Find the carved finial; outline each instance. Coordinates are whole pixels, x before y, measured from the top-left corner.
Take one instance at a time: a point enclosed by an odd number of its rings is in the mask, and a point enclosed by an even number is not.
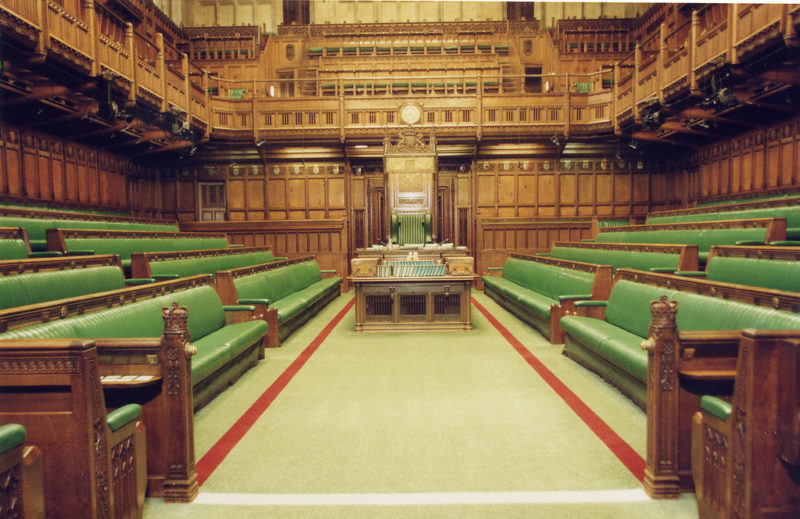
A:
[[[653,301],[650,303],[650,307],[653,318],[651,325],[660,327],[669,326],[675,326],[675,318],[678,306],[677,301],[669,301],[666,295],[662,295],[657,301]]]
[[[174,301],[171,306],[162,308],[162,317],[165,323],[164,334],[182,335],[187,343],[190,339],[190,334],[188,328],[188,308],[179,306],[178,302]]]

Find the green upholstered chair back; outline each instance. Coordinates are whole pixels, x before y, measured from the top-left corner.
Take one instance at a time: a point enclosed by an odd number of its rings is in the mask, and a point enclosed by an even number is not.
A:
[[[0,239],[0,260],[24,259],[29,257],[27,244],[21,239]]]
[[[233,269],[270,262],[275,260],[270,250],[240,254],[230,254],[211,256],[160,261],[154,261],[150,263],[151,274],[155,277],[167,275],[176,275],[183,277],[201,274],[208,274],[215,275],[217,271]]]
[[[432,240],[432,221],[430,213],[393,213],[391,218],[392,236],[392,241],[400,245],[421,244],[430,243]]]
[[[679,259],[679,254],[671,254],[655,252],[634,252],[619,250],[598,249],[574,247],[558,247],[554,246],[551,251],[551,257],[604,265],[611,265],[614,270],[621,268],[635,268],[641,270],[648,270],[654,268],[668,268],[677,270]]]

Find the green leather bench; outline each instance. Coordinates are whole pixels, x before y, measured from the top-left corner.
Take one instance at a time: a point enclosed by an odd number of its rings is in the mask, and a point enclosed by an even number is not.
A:
[[[36,217],[37,218],[4,215],[0,215],[0,226],[17,227],[26,228],[29,238],[32,251],[46,251],[46,230],[54,228],[87,229],[112,230],[130,230],[175,232],[179,230],[176,224],[161,224],[94,220],[64,219]]]
[[[47,250],[71,255],[90,254],[116,254],[120,256],[124,270],[129,271],[131,266],[131,254],[138,252],[176,251],[225,248],[229,246],[227,238],[224,234],[200,233],[184,233],[128,231],[85,230],[77,229],[47,229]]]
[[[640,244],[625,244],[590,242],[555,242],[550,252],[545,255],[550,257],[590,263],[611,265],[614,272],[619,268],[632,268],[643,270],[672,273],[678,270],[698,270],[698,247],[694,245]]]
[[[555,329],[558,321],[552,322],[553,313],[560,317],[559,307],[564,301],[576,299],[592,299],[595,273],[568,268],[571,262],[532,257],[527,259],[512,254],[501,269],[492,268],[488,270],[502,270],[502,277],[487,275],[482,276],[485,294],[538,330],[551,341],[560,337],[560,331]],[[601,297],[607,297],[611,279],[610,267],[604,267],[607,287]],[[598,268],[591,265],[590,270]]]
[[[270,249],[266,247],[234,248],[136,253],[131,254],[131,275],[136,278],[172,279],[200,274],[208,274],[213,275],[218,271],[271,262],[286,259],[282,257],[275,258]]]
[[[155,279],[125,279],[123,271],[118,257],[113,255],[102,255],[71,258],[52,258],[11,261],[0,261],[0,309],[16,307],[75,297],[87,294],[121,289],[127,286],[153,282]]]
[[[272,347],[278,346],[289,334],[309,319],[339,294],[342,278],[338,276],[323,278],[321,274],[336,272],[321,270],[316,260],[304,258],[269,264],[217,272],[216,287],[222,301],[226,304],[260,305],[262,314],[270,325],[268,345]]]
[[[782,200],[742,205],[763,205],[767,207],[735,208],[713,211],[709,207],[708,210],[695,209],[702,212],[682,214],[665,215],[661,216],[655,213],[648,217],[647,223],[656,223],[690,222],[766,218],[786,218],[786,240],[800,240],[800,198],[795,197],[788,200]]]
[[[800,292],[800,250],[796,247],[762,247],[740,246],[715,246],[711,248],[705,271],[680,271],[675,274],[686,276],[703,277],[707,280],[796,292]]]
[[[680,290],[617,278],[607,301],[580,301],[575,303],[576,308],[602,307],[602,318],[571,314],[562,318],[559,324],[566,335],[564,354],[599,374],[644,408],[647,402],[648,353],[641,348],[641,343],[648,336],[651,319],[650,302],[657,300],[663,295],[678,302],[677,325],[679,331],[724,330],[739,330],[750,327],[761,329],[789,329],[800,328],[800,314],[712,296],[695,293],[683,286]],[[707,293],[721,289],[721,285],[713,282],[683,279],[685,285],[693,284]],[[680,277],[661,274],[649,274],[675,286],[681,281]],[[761,299],[768,305],[772,300],[767,290]]]
[[[60,256],[61,254],[57,252],[32,252],[27,232],[23,227],[0,227],[0,260],[10,260],[25,259],[31,257],[49,257]]]
[[[9,331],[0,334],[0,339],[29,338],[119,338],[160,337],[164,329],[161,310],[175,301],[188,309],[188,327],[193,345],[197,348],[197,353],[192,357],[191,372],[195,408],[199,408],[234,381],[245,371],[256,364],[259,357],[263,355],[264,339],[268,330],[268,324],[261,320],[248,320],[237,322],[232,314],[253,312],[254,307],[243,305],[223,306],[213,287],[208,284],[110,308],[55,320]]]
[[[711,245],[746,245],[765,244],[786,239],[786,218],[763,218],[747,220],[724,220],[708,222],[686,222],[603,228],[596,234],[595,242],[635,243],[688,244],[697,245],[700,263],[705,265]]]

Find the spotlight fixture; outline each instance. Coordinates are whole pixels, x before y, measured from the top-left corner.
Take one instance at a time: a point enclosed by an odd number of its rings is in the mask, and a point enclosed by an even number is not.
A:
[[[256,146],[259,147],[264,146],[262,145],[266,144],[266,140],[259,140],[261,141],[257,142]]]
[[[634,140],[631,140],[628,145],[631,149],[635,150],[637,149],[639,144],[638,141]]]
[[[462,174],[463,173],[466,171],[466,166],[463,164],[459,166],[459,170]]]
[[[555,135],[549,140],[556,146],[560,146],[561,142],[558,136],[556,135]]]

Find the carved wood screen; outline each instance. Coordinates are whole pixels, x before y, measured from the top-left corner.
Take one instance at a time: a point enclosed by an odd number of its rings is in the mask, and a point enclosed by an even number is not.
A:
[[[431,135],[427,140],[416,130],[409,128],[401,131],[399,137],[385,139],[384,168],[386,180],[388,214],[397,213],[432,213],[433,221],[437,222],[435,194],[437,166],[435,137]],[[438,234],[438,228],[433,229],[434,236]]]

